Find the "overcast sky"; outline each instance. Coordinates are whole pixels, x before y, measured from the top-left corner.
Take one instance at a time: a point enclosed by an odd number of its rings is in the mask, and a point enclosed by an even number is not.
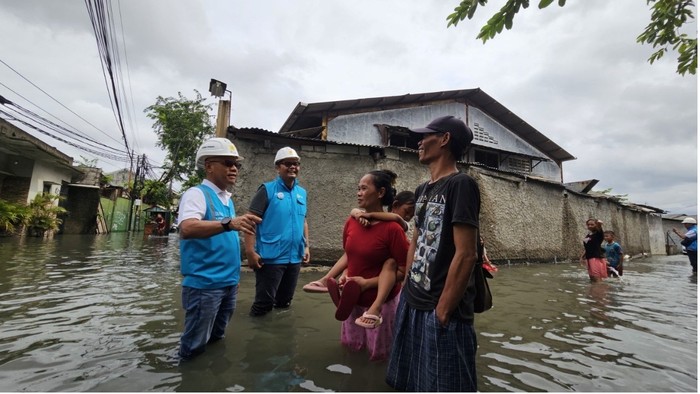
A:
[[[577,158],[563,164],[565,182],[599,178],[596,190],[612,188],[612,194],[627,194],[631,202],[659,207],[672,213],[697,214],[697,77],[676,75],[676,57],[671,52],[652,66],[646,62],[653,48],[635,42],[649,20],[650,12],[644,0],[601,0],[569,1],[563,9],[555,5],[539,11],[535,2],[516,16],[513,28],[485,44],[475,38],[480,28],[504,0],[491,0],[489,6],[478,10],[474,20],[465,20],[457,27],[446,28],[446,18],[460,1],[440,0],[345,1],[295,0],[254,1],[112,0],[120,47],[124,78],[128,95],[127,139],[138,155],[144,153],[158,165],[165,156],[155,145],[156,136],[143,112],[159,96],[194,96],[194,88],[209,98],[208,84],[211,77],[226,82],[232,93],[232,125],[278,131],[296,104],[461,89],[480,88]],[[44,110],[108,145],[120,147],[121,136],[109,103],[95,39],[84,1],[0,0],[0,59],[102,131],[95,130],[0,62],[0,95],[46,117]],[[76,159],[94,156],[24,128],[31,133]],[[125,165],[99,158],[98,165],[110,172]]]

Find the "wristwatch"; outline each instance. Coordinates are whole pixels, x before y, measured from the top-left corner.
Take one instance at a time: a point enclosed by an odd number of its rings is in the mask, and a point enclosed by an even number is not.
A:
[[[222,219],[220,223],[226,232],[234,230],[230,227],[231,217],[227,217],[223,219]]]

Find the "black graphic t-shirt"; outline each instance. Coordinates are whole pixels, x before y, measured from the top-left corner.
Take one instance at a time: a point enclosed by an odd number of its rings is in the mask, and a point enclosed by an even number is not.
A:
[[[436,307],[445,284],[449,268],[456,250],[454,242],[453,225],[459,223],[479,228],[480,194],[476,181],[466,174],[458,173],[441,179],[432,184],[424,183],[416,189],[416,205],[415,230],[418,234],[416,248],[404,290],[408,304],[419,310],[432,310]],[[471,278],[461,301],[452,317],[462,320],[473,320],[473,303],[475,292],[473,278]]]

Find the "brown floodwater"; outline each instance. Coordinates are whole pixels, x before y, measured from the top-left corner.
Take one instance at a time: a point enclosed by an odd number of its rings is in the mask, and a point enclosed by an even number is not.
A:
[[[301,285],[320,276],[319,272],[302,272],[292,308],[255,319],[247,315],[253,296],[254,277],[251,271],[243,271],[237,309],[224,340],[215,344],[193,362],[178,366],[173,361],[183,323],[180,294],[178,237],[142,239],[142,233],[95,236],[58,236],[53,240],[0,238],[0,391],[391,391],[384,381],[386,362],[369,362],[365,352],[350,352],[339,345],[340,323],[333,318],[333,305],[328,295],[302,293]],[[623,278],[590,285],[585,270],[576,264],[558,262],[511,266],[503,265],[491,283],[495,308],[476,317],[478,343],[477,366],[479,391],[666,391],[697,392],[697,282],[684,255],[635,259],[627,264]]]

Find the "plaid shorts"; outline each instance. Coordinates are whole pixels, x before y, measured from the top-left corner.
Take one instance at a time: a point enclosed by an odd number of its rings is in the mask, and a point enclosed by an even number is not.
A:
[[[442,327],[437,319],[434,311],[420,311],[408,306],[403,293],[397,309],[393,347],[387,370],[386,383],[398,391],[446,392],[473,392],[477,390],[476,366],[476,334],[472,323],[451,320],[447,327]]]

